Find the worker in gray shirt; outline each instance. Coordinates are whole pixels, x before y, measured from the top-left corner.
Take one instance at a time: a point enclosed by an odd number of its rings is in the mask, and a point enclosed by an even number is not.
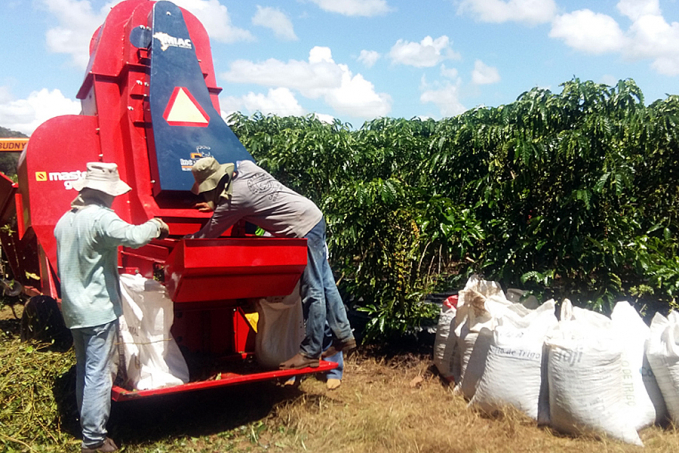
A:
[[[160,219],[152,219],[140,225],[132,225],[122,220],[111,208],[114,198],[132,189],[120,179],[117,164],[92,162],[87,164],[87,171],[85,177],[73,183],[73,188],[79,191],[68,212],[63,215],[55,227],[54,233],[57,240],[57,258],[62,300],[62,312],[66,326],[72,331],[76,356],[76,395],[83,437],[81,448],[82,453],[116,451],[118,446],[107,436],[106,425],[110,414],[112,385],[115,372],[113,359],[116,350],[118,318],[122,313],[118,269],[118,246],[137,248],[149,243],[154,238],[167,236],[170,228]]]
[[[202,229],[188,238],[216,238],[241,219],[256,225],[277,237],[306,238],[308,251],[307,265],[302,275],[300,283],[303,313],[306,327],[305,336],[296,355],[280,364],[280,369],[298,369],[306,367],[318,367],[322,351],[324,328],[327,321],[334,338],[330,353],[334,354],[338,351],[346,352],[354,348],[356,344],[332,271],[327,261],[326,228],[323,214],[313,202],[281,184],[274,177],[251,161],[222,164],[212,157],[206,157],[197,161],[192,168],[195,181],[192,191],[196,194],[202,194],[210,208],[214,210],[212,217]]]

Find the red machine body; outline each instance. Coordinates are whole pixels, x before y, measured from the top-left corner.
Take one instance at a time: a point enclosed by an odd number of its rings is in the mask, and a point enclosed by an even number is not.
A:
[[[3,221],[16,207],[18,235],[14,238],[22,252],[10,260],[16,276],[27,272],[40,275],[40,281],[21,281],[35,293],[59,298],[54,227],[77,194],[71,183],[84,175],[87,161],[116,162],[122,177],[134,190],[116,198],[112,208],[127,222],[138,224],[160,216],[170,227],[170,237],[135,250],[122,247],[119,260],[121,272],[140,273],[149,279],[164,273],[166,286],[175,305],[174,337],[183,350],[217,357],[225,363],[217,378],[159,390],[135,391],[114,387],[114,401],[330,370],[336,365],[322,361],[320,368],[288,371],[250,370],[246,373],[231,371],[244,368],[231,364],[248,360],[254,352],[254,331],[244,315],[250,309],[248,299],[291,294],[306,264],[306,241],[302,239],[234,237],[231,230],[216,240],[184,240],[183,235],[198,231],[210,216],[193,208],[198,199],[189,192],[192,162],[206,155],[214,155],[220,162],[252,159],[219,116],[219,101],[208,35],[200,22],[193,15],[168,2],[128,0],[113,7],[104,24],[95,33],[90,46],[90,63],[77,97],[82,101],[82,114],[54,118],[41,125],[31,137],[17,165],[18,186],[5,177],[0,180]],[[193,48],[193,53],[180,54],[185,61],[176,63],[171,52],[187,52]],[[183,72],[184,67],[195,65],[200,68],[198,75]],[[164,19],[175,21],[164,26]],[[176,38],[187,31],[189,36]]]

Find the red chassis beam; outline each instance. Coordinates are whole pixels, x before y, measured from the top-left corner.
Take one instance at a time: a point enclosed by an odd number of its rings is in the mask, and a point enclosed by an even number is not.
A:
[[[112,390],[112,399],[117,402],[128,401],[146,397],[172,394],[205,389],[215,388],[239,384],[244,384],[303,375],[329,371],[337,367],[336,363],[321,360],[319,367],[315,368],[308,367],[298,370],[278,370],[253,374],[222,373],[218,379],[204,381],[192,382],[182,385],[149,390],[127,390],[115,385]]]

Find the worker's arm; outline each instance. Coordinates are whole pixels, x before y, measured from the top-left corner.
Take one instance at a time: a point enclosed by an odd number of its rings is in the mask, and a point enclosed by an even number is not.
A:
[[[231,201],[224,201],[216,207],[211,218],[203,228],[196,233],[185,236],[189,239],[212,238],[217,238],[225,231],[236,223],[242,218],[244,213],[242,209],[237,209],[233,207]]]
[[[98,219],[98,236],[102,241],[115,246],[121,245],[133,248],[137,248],[147,244],[153,239],[160,236],[162,229],[162,225],[160,219],[152,219],[140,225],[133,225],[123,221],[114,211],[108,210]]]

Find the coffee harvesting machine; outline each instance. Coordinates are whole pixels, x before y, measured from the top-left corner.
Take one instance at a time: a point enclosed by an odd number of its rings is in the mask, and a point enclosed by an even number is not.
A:
[[[193,208],[199,199],[189,191],[194,182],[190,167],[200,157],[213,156],[221,163],[253,159],[220,115],[219,96],[207,32],[195,16],[168,1],[128,0],[115,5],[91,39],[89,64],[77,97],[82,103],[81,114],[51,118],[36,129],[22,153],[17,166],[18,184],[0,173],[0,239],[16,280],[22,284],[27,295],[60,299],[54,227],[77,194],[71,183],[84,175],[87,161],[116,162],[122,178],[133,190],[115,199],[113,209],[126,221],[137,225],[157,216],[170,226],[170,236],[138,249],[119,249],[120,273],[137,273],[162,280],[174,305],[173,336],[184,353],[213,357],[211,371],[191,369],[192,379],[186,384],[151,390],[134,390],[113,386],[112,399],[118,401],[329,371],[337,365],[323,360],[318,368],[295,370],[270,370],[244,365],[253,362],[255,330],[247,318],[248,299],[288,295],[293,291],[306,265],[306,239],[254,237],[238,225],[216,239],[183,239],[186,234],[198,231],[211,215]]]

